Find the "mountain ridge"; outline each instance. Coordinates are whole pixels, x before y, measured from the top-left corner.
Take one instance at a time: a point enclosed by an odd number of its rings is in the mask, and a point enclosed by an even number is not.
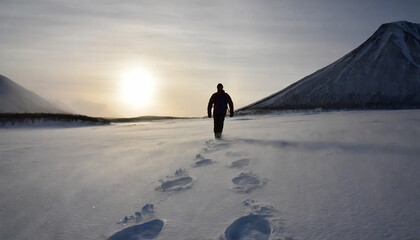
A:
[[[375,33],[359,46],[334,62],[324,67],[281,90],[269,96],[237,110],[241,112],[259,110],[288,110],[324,108],[329,109],[388,109],[411,108],[420,108],[420,24],[404,21],[382,24]]]
[[[0,113],[61,113],[65,113],[56,106],[45,99],[36,94],[36,93],[25,88],[4,76],[0,74]]]

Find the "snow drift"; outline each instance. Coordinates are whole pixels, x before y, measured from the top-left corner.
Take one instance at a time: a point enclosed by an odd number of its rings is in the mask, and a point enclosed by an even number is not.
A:
[[[314,109],[318,108],[329,109],[387,109],[420,108],[420,24],[401,21],[381,25],[379,29],[366,41],[357,48],[335,62],[276,93],[241,109],[237,112],[244,112],[254,110],[261,110]]]
[[[64,112],[54,105],[33,92],[28,90],[2,75],[0,75],[0,113],[62,113]]]

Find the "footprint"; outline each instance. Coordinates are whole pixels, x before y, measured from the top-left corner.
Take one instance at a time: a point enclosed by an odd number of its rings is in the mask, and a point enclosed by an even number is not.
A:
[[[241,159],[231,162],[228,166],[228,167],[233,168],[242,168],[249,165],[250,161],[250,159],[248,158],[243,158],[245,159]]]
[[[164,181],[161,185],[161,186],[157,188],[157,190],[166,191],[178,191],[190,188],[193,178],[188,176],[184,177],[182,177],[172,180]]]
[[[161,184],[159,187],[155,188],[155,190],[162,191],[162,192],[167,191],[179,191],[187,189],[191,187],[193,180],[193,178],[189,176],[187,171],[184,169],[180,168],[175,171],[174,176],[167,176],[168,180],[160,180]]]
[[[236,220],[225,230],[224,235],[219,237],[220,240],[243,239],[272,239],[293,240],[293,239],[285,235],[285,220],[279,217],[279,211],[272,206],[251,199],[247,199],[242,202],[243,206],[247,207],[250,211],[249,215],[241,217]]]
[[[240,218],[234,221],[226,230],[224,234],[226,240],[249,239],[255,239],[264,240],[269,239],[271,233],[271,229],[270,222],[266,220],[264,215],[249,215]]]
[[[191,166],[194,167],[200,167],[212,164],[214,163],[214,161],[210,159],[202,159],[197,161]]]
[[[162,230],[164,223],[161,219],[156,219],[142,224],[129,227],[122,230],[114,234],[110,237],[109,236],[108,240],[133,240],[152,239],[156,238]]]
[[[191,166],[194,167],[200,167],[212,164],[214,163],[214,161],[210,159],[204,158],[201,154],[197,154],[196,157],[196,162]]]
[[[241,192],[248,193],[257,188],[261,187],[265,184],[266,180],[267,179],[262,179],[260,178],[256,175],[252,173],[242,173],[237,177],[233,178],[232,181],[236,186],[233,189],[239,192]]]
[[[228,148],[230,147],[230,143],[226,142],[222,140],[209,140],[205,142],[205,147],[202,148],[203,152],[212,152],[217,151]]]

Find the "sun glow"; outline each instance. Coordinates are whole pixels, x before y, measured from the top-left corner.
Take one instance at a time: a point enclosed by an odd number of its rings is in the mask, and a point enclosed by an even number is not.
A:
[[[121,93],[123,101],[130,106],[136,108],[147,107],[152,104],[152,98],[155,91],[156,80],[153,75],[149,72],[142,69],[131,70],[127,71],[122,74],[122,84]]]

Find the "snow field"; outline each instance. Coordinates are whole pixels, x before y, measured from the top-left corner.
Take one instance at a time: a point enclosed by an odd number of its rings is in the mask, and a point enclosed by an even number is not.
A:
[[[0,129],[0,239],[123,239],[130,237],[145,239],[399,239],[420,238],[420,197],[419,156],[420,110],[406,111],[366,111],[256,116],[226,119],[223,140],[213,140],[212,121],[208,119],[165,121],[147,123],[63,129]]]

